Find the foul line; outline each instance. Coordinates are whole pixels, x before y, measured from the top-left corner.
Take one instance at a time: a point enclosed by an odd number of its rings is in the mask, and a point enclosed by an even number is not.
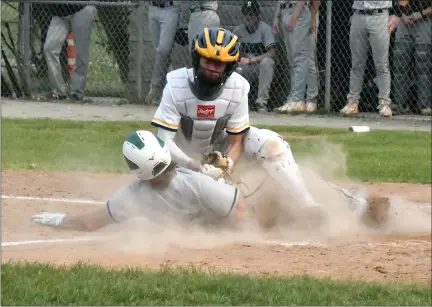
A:
[[[75,237],[77,238],[61,239],[56,239],[34,240],[15,241],[9,242],[2,242],[2,247],[6,247],[26,245],[57,243],[87,242],[96,241],[102,241],[102,238],[90,237]],[[385,242],[381,243],[377,242],[373,243],[360,243],[352,242],[352,246],[363,247],[367,247],[371,248],[380,246],[397,247],[422,246],[431,246],[432,244],[431,242],[418,240],[419,241],[414,240],[403,243],[401,242]],[[278,246],[290,247],[301,246],[324,247],[332,247],[332,244],[326,244],[307,242],[291,242],[266,241],[262,242],[269,245]],[[255,244],[259,244],[258,242]]]
[[[78,238],[62,239],[58,239],[38,240],[30,240],[18,241],[6,242],[2,242],[2,247],[16,246],[23,245],[39,244],[50,243],[57,243],[78,242],[82,242],[95,241],[99,239],[95,238],[88,238],[76,237]]]
[[[3,199],[25,200],[32,201],[37,201],[58,202],[68,203],[87,204],[98,205],[107,203],[105,202],[107,201],[101,201],[91,200],[81,199],[59,198],[40,197],[28,196],[21,196],[5,195],[1,195],[2,200]],[[431,209],[432,205],[428,203],[425,203],[421,202],[414,205],[419,209]],[[413,208],[408,208],[411,209]]]
[[[1,195],[2,199],[11,199],[20,200],[39,201],[58,202],[69,203],[90,204],[98,205],[101,204],[105,204],[105,202],[101,201],[90,200],[80,199],[57,198],[36,197],[28,196],[19,196],[5,195]]]

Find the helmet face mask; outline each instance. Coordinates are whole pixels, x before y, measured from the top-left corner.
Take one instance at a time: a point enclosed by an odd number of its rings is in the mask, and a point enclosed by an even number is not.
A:
[[[162,175],[171,163],[171,156],[168,148],[164,141],[149,131],[139,130],[129,135],[123,144],[123,156],[130,170],[139,178],[143,180],[150,180]]]
[[[238,66],[240,55],[240,44],[236,35],[229,31],[222,28],[207,28],[195,38],[191,52],[192,60],[192,64],[194,71],[194,81],[189,83],[192,91],[198,99],[205,100],[213,100],[219,96],[227,79],[228,79]]]

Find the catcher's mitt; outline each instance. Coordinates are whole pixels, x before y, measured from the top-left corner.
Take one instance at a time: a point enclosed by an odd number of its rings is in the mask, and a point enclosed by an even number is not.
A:
[[[376,196],[377,195],[372,195],[367,198],[368,204],[367,210],[363,216],[364,222],[369,225],[377,227],[378,226],[383,226],[387,222],[389,217],[390,201],[388,197]]]
[[[223,178],[227,181],[231,182],[231,178],[230,173],[231,169],[230,160],[224,153],[218,151],[214,151],[204,156],[203,156],[200,161],[201,165],[207,164],[212,165],[217,168],[221,169],[223,172],[222,178]]]

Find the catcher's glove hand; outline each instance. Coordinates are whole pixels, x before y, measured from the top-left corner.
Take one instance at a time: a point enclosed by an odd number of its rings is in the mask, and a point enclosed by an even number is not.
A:
[[[216,168],[221,170],[220,175],[218,178],[214,178],[217,180],[221,178],[225,179],[225,181],[231,181],[231,177],[230,179],[232,164],[233,164],[231,159],[225,155],[225,154],[218,151],[214,151],[202,157],[200,162],[202,166],[210,165]],[[206,169],[206,166],[202,168]]]

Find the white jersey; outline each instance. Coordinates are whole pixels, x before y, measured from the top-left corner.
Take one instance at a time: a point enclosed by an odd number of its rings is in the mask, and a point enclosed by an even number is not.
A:
[[[196,217],[205,216],[220,218],[226,217],[230,214],[238,200],[239,194],[238,188],[221,182],[216,181],[210,177],[198,172],[193,171],[180,167],[175,168],[176,174],[168,186],[162,189],[156,189],[151,186],[150,182],[137,179],[119,189],[110,198],[107,203],[107,209],[112,218],[119,223],[134,217],[143,216],[153,219],[160,217],[170,217],[189,220]]]
[[[237,134],[242,133],[249,129],[249,114],[248,95],[250,87],[249,82],[239,74],[234,72],[227,80],[219,97],[211,101],[204,101],[196,98],[189,86],[189,80],[193,82],[193,69],[181,68],[167,74],[167,83],[164,89],[161,102],[152,120],[152,125],[171,131],[177,132],[174,140],[178,147],[187,155],[192,158],[197,159],[218,147],[225,141],[226,134]]]

